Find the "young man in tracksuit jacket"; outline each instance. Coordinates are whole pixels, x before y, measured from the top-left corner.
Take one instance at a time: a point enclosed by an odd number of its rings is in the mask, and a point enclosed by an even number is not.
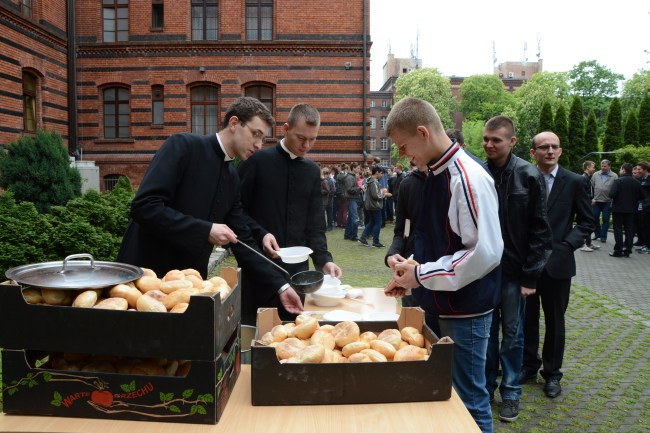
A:
[[[502,271],[501,294],[501,304],[494,310],[487,355],[486,374],[487,389],[492,399],[497,385],[497,369],[500,361],[503,374],[499,389],[502,401],[498,418],[506,423],[517,419],[519,412],[519,402],[522,390],[519,378],[523,355],[523,339],[518,338],[524,322],[525,306],[525,297],[535,293],[536,284],[552,251],[552,235],[546,213],[546,202],[547,192],[545,180],[536,167],[513,154],[512,150],[517,140],[513,123],[507,116],[497,116],[488,120],[484,128],[483,145],[488,158],[487,166],[494,178],[498,195],[500,225],[504,243],[504,253],[501,262]],[[499,330],[501,324],[502,342],[499,348]]]
[[[433,309],[438,313],[441,333],[455,341],[452,381],[456,391],[483,432],[493,432],[489,395],[485,387],[485,357],[493,308],[500,302],[498,288],[500,273],[499,267],[503,246],[498,220],[498,201],[492,178],[483,168],[446,135],[439,117],[431,104],[416,98],[404,98],[394,106],[387,119],[386,133],[396,144],[402,157],[409,156],[419,169],[428,172],[421,197],[422,203],[414,240],[414,258],[421,264],[415,265],[402,261],[393,265],[393,277],[385,289],[386,295],[402,297],[411,288],[424,310]]]

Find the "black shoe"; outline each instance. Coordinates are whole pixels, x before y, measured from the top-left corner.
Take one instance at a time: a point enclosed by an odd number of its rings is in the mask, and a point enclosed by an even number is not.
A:
[[[559,379],[550,379],[546,381],[543,390],[547,397],[554,398],[560,395],[562,390]]]
[[[383,244],[379,243],[374,243],[373,242],[372,247],[379,248],[384,248],[385,246]]]
[[[531,381],[535,381],[537,377],[537,372],[536,370],[532,371],[524,369],[522,369],[519,374],[518,378],[518,382],[521,386],[522,385],[527,382]]]
[[[606,243],[606,238],[601,238],[600,241],[602,243]]]
[[[504,399],[502,402],[499,412],[499,419],[504,422],[513,422],[518,419],[519,414],[518,407],[520,402],[516,400]]]
[[[626,256],[621,252],[615,251],[616,252],[611,252],[610,251],[609,256],[619,258]],[[629,254],[628,255],[629,257]]]
[[[643,246],[643,244],[639,241],[637,241],[633,243],[633,246]]]
[[[597,237],[593,237],[592,240],[599,240],[599,238]]]
[[[369,245],[366,239],[360,238],[359,237],[358,242],[364,246],[368,247]]]

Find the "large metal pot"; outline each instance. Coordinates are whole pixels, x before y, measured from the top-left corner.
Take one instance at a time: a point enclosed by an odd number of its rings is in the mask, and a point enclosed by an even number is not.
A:
[[[137,266],[121,263],[101,261],[95,261],[91,254],[74,254],[67,257],[62,261],[47,262],[20,266],[9,269],[5,273],[6,277],[20,284],[44,288],[73,290],[78,289],[101,288],[138,279],[143,275],[142,269]],[[75,260],[84,258],[89,260]]]

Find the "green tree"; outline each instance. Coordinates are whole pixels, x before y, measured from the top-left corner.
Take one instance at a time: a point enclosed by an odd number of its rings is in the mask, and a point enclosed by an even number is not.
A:
[[[531,140],[536,133],[540,117],[540,113],[544,102],[548,100],[553,108],[558,106],[560,102],[566,100],[569,94],[569,87],[565,73],[553,72],[540,72],[535,74],[520,88],[516,90],[514,94],[515,100],[515,106],[512,118],[515,123],[518,142],[514,150],[517,155],[528,159]]]
[[[637,118],[635,110],[630,110],[626,120],[624,129],[623,138],[623,143],[626,145],[630,145],[639,146],[639,127]]]
[[[555,127],[554,125],[553,114],[551,104],[547,99],[543,105],[540,113],[539,122],[537,128],[537,133],[547,131],[554,131]]]
[[[35,136],[20,136],[18,140],[9,144],[6,155],[0,154],[0,186],[12,192],[16,200],[33,202],[38,210],[46,213],[52,205],[63,205],[73,198],[81,194],[81,176],[76,168],[71,168],[67,153],[60,135],[54,131],[39,130]]]
[[[613,98],[610,105],[606,121],[606,127],[603,142],[603,151],[607,152],[615,150],[622,147],[622,116],[620,102],[619,98]]]
[[[504,89],[503,81],[493,74],[486,75],[476,75],[466,78],[460,86],[459,91],[461,98],[460,109],[467,120],[480,120],[484,122],[493,116],[502,114],[506,108],[514,104],[514,99],[512,95]]]
[[[575,171],[579,171],[581,167],[576,166],[577,160],[585,154],[586,154],[585,135],[585,120],[582,99],[576,95],[573,99],[570,109],[568,131],[568,145],[570,146],[573,166],[566,168],[571,168]]]
[[[582,97],[584,104],[587,109],[594,109],[597,117],[603,116],[607,107],[609,98],[610,98],[618,93],[618,85],[625,77],[621,74],[615,73],[606,67],[599,64],[595,60],[581,62],[576,65],[569,71],[568,75],[573,93]]]
[[[645,95],[647,95],[650,90],[650,70],[643,70],[634,74],[631,79],[624,82],[621,94],[621,104],[623,113],[627,113],[633,109],[638,109]]]
[[[589,115],[588,113],[585,129],[585,149],[584,153],[581,157],[598,151],[599,147],[598,132],[597,120],[595,115],[594,110],[589,110]]]
[[[573,150],[568,139],[568,124],[565,105],[562,102],[559,106],[556,112],[554,121],[555,127],[554,132],[558,137],[563,148],[562,154],[560,158],[559,163],[566,168],[571,169],[573,164]]]
[[[424,68],[424,69],[413,71],[398,78],[395,84],[395,103],[407,96],[416,97],[430,102],[435,108],[445,128],[449,128],[453,127],[452,113],[456,110],[456,103],[452,95],[451,88],[451,84],[449,78],[445,77],[435,68]]]
[[[650,145],[650,95],[647,91],[643,98],[639,107],[638,119],[639,129],[639,142],[641,146]]]
[[[468,150],[481,160],[486,160],[486,155],[483,146],[483,135],[485,122],[480,120],[466,120],[462,126],[462,130]]]

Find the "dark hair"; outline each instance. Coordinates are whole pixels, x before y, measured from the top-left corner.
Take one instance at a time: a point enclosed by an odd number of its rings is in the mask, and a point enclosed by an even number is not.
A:
[[[226,128],[231,118],[235,116],[243,123],[249,122],[253,117],[257,116],[271,127],[275,126],[275,121],[269,109],[261,102],[258,99],[250,97],[238,97],[228,109],[226,113],[222,124],[222,128]]]
[[[630,163],[626,163],[622,164],[621,168],[626,174],[630,174],[632,171],[633,165]]]
[[[588,169],[586,168],[592,165],[595,166],[595,162],[593,161],[588,160],[584,162],[583,163],[583,170],[584,170]]]
[[[496,130],[501,128],[505,128],[510,138],[516,135],[515,132],[515,127],[511,119],[505,116],[495,116],[488,120],[485,125],[485,129],[492,130]]]
[[[290,111],[287,120],[287,125],[292,126],[300,119],[304,119],[305,123],[311,126],[320,126],[320,115],[317,109],[311,105],[304,103],[294,105]]]
[[[371,171],[372,175],[374,175],[378,172],[382,172],[382,168],[378,166],[375,165],[371,167]]]
[[[650,171],[650,163],[646,162],[640,162],[636,165],[639,166],[646,171]]]
[[[446,135],[453,141],[455,141],[460,145],[464,145],[464,137],[461,130],[451,128],[445,130]]]

